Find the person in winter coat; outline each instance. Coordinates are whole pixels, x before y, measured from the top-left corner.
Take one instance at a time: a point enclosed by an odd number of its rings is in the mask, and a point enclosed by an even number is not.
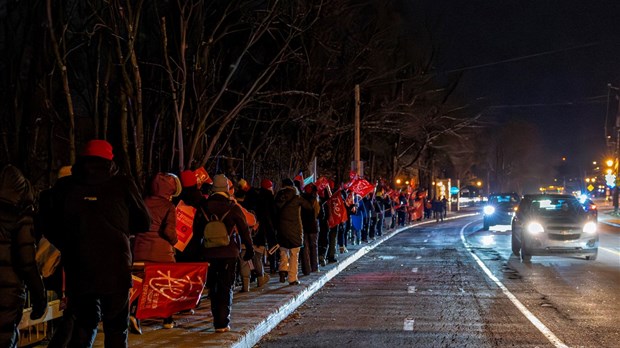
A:
[[[44,285],[35,260],[35,239],[33,229],[33,194],[29,182],[15,166],[7,165],[0,168],[0,347],[16,348],[18,337],[18,325],[21,320],[26,299],[26,286],[30,294],[30,300],[32,305],[31,320],[41,319],[47,308],[47,300]]]
[[[275,228],[276,218],[276,208],[272,181],[268,179],[262,179],[257,199],[256,212],[257,218],[259,222],[259,228],[253,240],[254,245],[260,250],[261,247],[266,249],[267,257],[270,267],[270,273],[275,274],[278,268],[278,253],[274,250],[270,250],[277,245]],[[268,279],[264,277],[263,281],[268,281]],[[267,250],[272,252],[270,255]]]
[[[208,219],[222,219],[231,237],[229,244],[225,246],[206,248],[202,246],[202,251],[205,258],[209,263],[207,282],[215,331],[219,333],[230,331],[230,316],[232,305],[235,274],[241,249],[241,244],[245,245],[246,251],[243,258],[245,261],[253,259],[253,253],[251,234],[240,206],[230,199],[229,193],[228,178],[220,173],[213,178],[212,193],[206,201],[202,201],[194,218],[193,230],[194,236],[202,236]]]
[[[50,203],[51,214],[43,214],[51,217],[48,240],[61,251],[66,276],[67,308],[64,314],[74,317],[73,332],[69,346],[91,347],[96,335],[98,323],[103,319],[105,334],[104,343],[106,347],[127,347],[127,339],[129,316],[129,289],[132,285],[131,271],[132,261],[129,235],[150,230],[150,216],[134,182],[128,177],[117,175],[113,159],[112,146],[105,140],[90,140],[72,168],[72,175],[58,180],[52,189]]]
[[[278,209],[277,237],[280,248],[280,264],[279,271],[281,284],[286,282],[287,278],[290,285],[296,285],[300,284],[298,277],[298,261],[300,249],[303,244],[303,229],[301,219],[301,209],[313,210],[312,204],[299,196],[299,193],[292,180],[288,178],[282,181],[283,186],[278,192],[275,197],[275,202]]]
[[[311,203],[313,208],[312,210],[302,210],[301,213],[303,232],[304,237],[303,258],[309,267],[309,272],[317,272],[319,268],[318,251],[318,234],[319,230],[318,221],[318,216],[320,212],[320,207],[317,195],[317,187],[313,184],[309,184],[304,187],[304,192],[301,197]]]
[[[142,262],[171,263],[175,262],[175,253],[174,246],[177,242],[176,223],[176,210],[175,205],[171,203],[172,198],[179,195],[182,189],[180,181],[176,175],[167,173],[157,173],[150,182],[150,187],[148,196],[144,200],[151,217],[151,225],[148,231],[136,235],[133,246],[133,258],[134,262]],[[130,327],[134,333],[141,334],[141,328],[138,320],[132,315],[130,318]],[[172,316],[164,319],[163,328],[173,328],[174,324]]]

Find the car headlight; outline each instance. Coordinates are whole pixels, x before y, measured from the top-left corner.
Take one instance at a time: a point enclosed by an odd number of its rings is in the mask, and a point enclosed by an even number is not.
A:
[[[540,223],[536,222],[532,222],[527,225],[527,231],[532,234],[536,234],[544,232],[544,228],[543,227]]]
[[[491,215],[495,212],[495,208],[492,206],[485,206],[483,209],[484,214],[487,215]]]
[[[597,227],[596,223],[592,222],[588,222],[584,225],[583,230],[583,232],[586,233],[592,233],[590,234],[596,233],[597,229]]]

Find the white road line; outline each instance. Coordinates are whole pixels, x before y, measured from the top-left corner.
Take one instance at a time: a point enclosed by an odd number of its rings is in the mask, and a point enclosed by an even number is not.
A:
[[[421,257],[423,256],[419,256],[419,255],[414,258],[419,259],[423,258]]]
[[[414,319],[412,318],[405,318],[404,323],[403,330],[406,331],[413,331],[414,323]]]
[[[465,239],[464,232],[465,228],[474,222],[471,222],[462,227],[460,231],[461,240],[468,251],[488,277],[496,283],[496,284],[509,299],[534,326],[557,348],[568,348],[568,346],[564,343],[531,312],[511,293],[497,277],[496,278],[489,269],[476,254],[472,252],[470,245]]]
[[[604,247],[600,247],[599,245],[599,249],[601,249],[608,252],[615,254],[620,256],[620,252],[619,252],[615,250]]]
[[[417,291],[416,286],[409,286],[408,289],[408,293],[411,294],[415,293]]]
[[[418,269],[419,268],[416,267],[412,268],[412,272],[415,273],[419,272],[418,271]]]

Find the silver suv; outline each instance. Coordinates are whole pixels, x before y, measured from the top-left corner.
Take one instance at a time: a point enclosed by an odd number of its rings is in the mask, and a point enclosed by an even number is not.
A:
[[[525,195],[521,201],[512,222],[512,251],[516,256],[520,256],[523,261],[529,261],[532,255],[548,255],[561,254],[583,256],[588,260],[595,260],[598,253],[599,238],[596,219],[585,211],[582,204],[573,196],[560,194],[538,194],[534,195]]]

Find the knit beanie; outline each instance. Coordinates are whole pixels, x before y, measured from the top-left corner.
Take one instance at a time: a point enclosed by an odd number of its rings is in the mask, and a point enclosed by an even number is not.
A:
[[[90,140],[85,146],[80,156],[91,156],[100,157],[109,160],[113,160],[113,152],[112,146],[108,141],[102,140],[94,139],[96,140]]]
[[[192,170],[184,170],[180,175],[180,179],[183,187],[192,187],[197,186],[197,178],[195,174]]]
[[[225,175],[221,174],[220,174],[213,176],[213,182],[212,191],[215,192],[228,192],[229,187],[228,186],[228,179]]]
[[[273,184],[271,180],[264,178],[261,182],[261,188],[268,190],[272,189],[273,188]]]

